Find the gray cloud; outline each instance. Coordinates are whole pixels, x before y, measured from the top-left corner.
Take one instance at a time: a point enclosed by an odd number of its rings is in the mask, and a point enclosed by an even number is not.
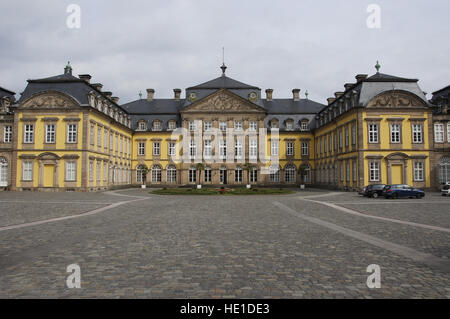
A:
[[[155,88],[157,97],[170,97],[174,87],[185,88],[211,79],[220,75],[221,47],[226,46],[227,74],[235,79],[263,88],[274,88],[274,97],[290,97],[292,88],[308,89],[311,99],[324,103],[334,92],[342,89],[344,83],[353,81],[357,73],[374,73],[375,60],[380,60],[383,73],[418,78],[423,91],[431,92],[449,84],[450,45],[446,38],[450,31],[448,15],[450,4],[448,0],[424,1],[377,1],[373,0],[323,1],[247,1],[177,0],[155,1],[53,1],[49,0],[19,1],[0,2],[2,17],[0,21],[0,85],[18,92],[23,91],[28,78],[39,78],[60,74],[69,59],[76,74],[89,73],[95,82],[101,82],[124,102],[138,98],[138,92],[150,87]],[[82,29],[67,29],[66,24],[66,6],[71,3],[80,4],[82,12]],[[366,28],[367,5],[378,2],[382,10],[382,29]]]

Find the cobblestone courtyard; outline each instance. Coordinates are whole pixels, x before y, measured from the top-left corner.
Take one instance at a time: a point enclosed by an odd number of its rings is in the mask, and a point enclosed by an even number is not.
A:
[[[136,189],[98,193],[20,193],[0,192],[0,298],[36,297],[41,298],[213,298],[395,298],[450,298],[450,200],[430,191],[424,199],[387,200],[362,198],[355,193],[308,190],[291,195],[269,196],[165,196],[151,195],[146,191]],[[66,285],[66,266],[77,263],[81,269],[81,289],[68,289]],[[367,276],[366,267],[374,263],[381,267],[381,289],[369,289],[366,284]]]

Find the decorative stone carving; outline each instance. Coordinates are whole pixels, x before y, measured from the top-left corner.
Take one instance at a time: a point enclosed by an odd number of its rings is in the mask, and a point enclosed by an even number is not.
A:
[[[186,109],[186,111],[190,111],[221,112],[261,112],[257,106],[251,106],[248,102],[244,101],[233,95],[222,90],[215,94],[202,100],[197,103]]]
[[[43,93],[31,98],[21,105],[22,108],[68,108],[76,106],[74,102],[63,94],[55,93]]]
[[[411,94],[406,93],[402,92],[395,92],[391,91],[389,92],[383,93],[377,96],[368,103],[367,107],[410,107],[425,106],[424,102]]]

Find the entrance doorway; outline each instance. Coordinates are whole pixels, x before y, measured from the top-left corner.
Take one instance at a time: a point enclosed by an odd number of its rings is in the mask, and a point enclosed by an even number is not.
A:
[[[401,165],[392,165],[391,170],[391,178],[392,184],[403,184],[403,166]]]
[[[44,165],[44,181],[43,186],[46,187],[54,187],[55,167],[54,165]]]

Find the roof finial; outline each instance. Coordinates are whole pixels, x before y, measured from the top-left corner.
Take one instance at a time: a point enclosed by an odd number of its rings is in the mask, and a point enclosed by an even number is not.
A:
[[[375,66],[375,67],[377,71],[377,73],[379,73],[380,67],[381,67],[378,60],[377,61],[377,62]]]
[[[143,92],[139,91],[139,98],[142,99],[142,93]]]
[[[305,92],[306,99],[308,99],[308,95],[309,95],[307,88]]]
[[[225,50],[223,46],[222,50],[223,48],[223,63],[221,67],[220,67],[222,70],[222,76],[225,76],[225,72],[227,68],[224,61],[225,61]]]
[[[64,74],[68,74],[72,75],[72,68],[70,64],[70,62],[69,60],[65,68],[64,69]]]

